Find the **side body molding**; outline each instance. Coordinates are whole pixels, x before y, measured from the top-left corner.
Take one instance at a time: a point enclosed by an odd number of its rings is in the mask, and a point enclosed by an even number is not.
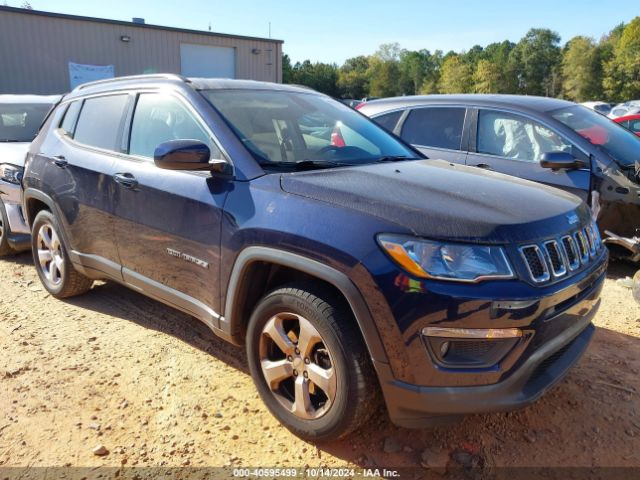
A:
[[[231,275],[225,304],[224,317],[220,317],[220,329],[226,333],[227,338],[234,338],[238,344],[237,332],[243,320],[240,316],[240,310],[236,293],[242,281],[248,281],[244,278],[247,268],[255,261],[274,263],[300,271],[330,283],[342,293],[350,305],[362,334],[371,357],[376,363],[388,364],[388,359],[373,319],[366,304],[357,288],[345,274],[333,268],[314,260],[295,254],[267,247],[253,246],[245,249],[237,256]]]

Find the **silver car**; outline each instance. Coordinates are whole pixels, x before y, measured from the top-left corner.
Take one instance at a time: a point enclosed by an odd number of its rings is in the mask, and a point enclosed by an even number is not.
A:
[[[60,100],[60,96],[16,95],[0,95],[0,256],[6,255],[29,249],[29,229],[23,217],[21,203],[21,182],[26,154],[33,139],[36,135],[45,117],[54,105]]]

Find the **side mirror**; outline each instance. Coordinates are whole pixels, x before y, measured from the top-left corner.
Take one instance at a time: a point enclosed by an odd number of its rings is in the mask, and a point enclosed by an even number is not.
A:
[[[170,170],[197,171],[214,171],[222,173],[227,170],[228,162],[222,159],[210,160],[210,150],[208,146],[202,142],[197,140],[172,140],[160,144],[155,150],[154,155],[154,162],[157,167]]]
[[[553,169],[577,169],[585,167],[585,163],[582,161],[575,158],[572,154],[565,152],[561,152],[547,152],[542,155],[540,162],[541,167]]]

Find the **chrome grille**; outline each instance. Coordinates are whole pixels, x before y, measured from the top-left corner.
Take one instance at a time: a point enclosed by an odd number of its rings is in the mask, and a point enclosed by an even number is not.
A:
[[[573,234],[577,244],[579,257],[582,264],[586,264],[588,262],[589,258],[588,248],[585,236],[582,230],[580,230]]]
[[[578,255],[577,247],[574,238],[568,235],[561,238],[564,251],[568,266],[571,271],[576,270],[580,265],[580,261]]]
[[[565,264],[559,244],[556,240],[552,240],[544,243],[544,247],[548,258],[550,262],[551,269],[555,277],[564,276],[567,272],[567,268]]]
[[[594,232],[594,227],[590,226],[584,229],[584,230],[586,237],[588,241],[589,249],[589,253],[591,258],[595,257],[597,250],[596,240]]]
[[[594,223],[586,227],[559,238],[546,241],[541,244],[532,244],[519,247],[519,251],[523,259],[532,280],[537,283],[542,283],[554,279],[558,279],[578,270],[582,266],[588,264],[603,248],[599,233]]]
[[[520,250],[532,278],[536,282],[543,282],[549,280],[550,274],[542,250],[536,245],[531,245],[520,248]]]

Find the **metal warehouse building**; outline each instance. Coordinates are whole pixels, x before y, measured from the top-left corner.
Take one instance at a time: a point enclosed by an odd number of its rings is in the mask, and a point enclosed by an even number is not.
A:
[[[0,7],[0,93],[17,93],[50,94],[67,92],[81,82],[114,76],[167,72],[196,77],[217,77],[247,79],[276,82],[282,82],[282,41],[144,24],[143,18],[128,22],[59,14],[11,7]]]

